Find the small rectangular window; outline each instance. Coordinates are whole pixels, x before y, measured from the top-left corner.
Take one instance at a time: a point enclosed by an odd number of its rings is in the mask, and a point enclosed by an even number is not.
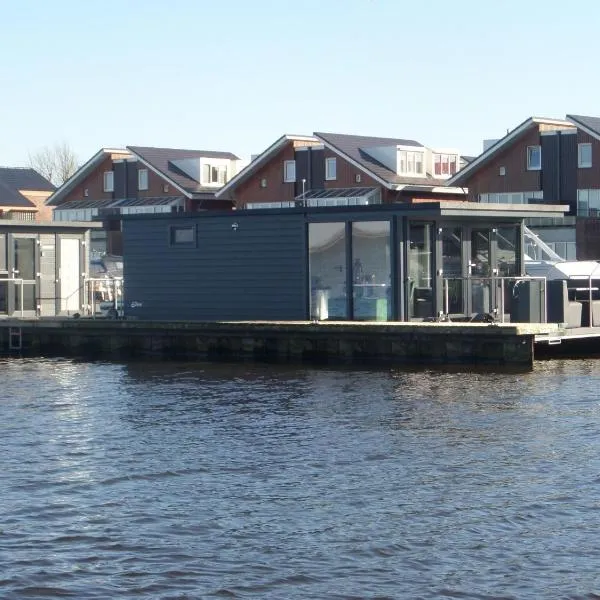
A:
[[[288,160],[284,162],[284,182],[287,183],[296,182],[296,165],[295,160]]]
[[[103,184],[103,188],[104,192],[113,192],[114,190],[114,175],[113,171],[106,171],[108,172],[104,172]]]
[[[169,231],[169,242],[171,246],[195,246],[196,242],[196,227],[192,225],[186,225],[184,226],[170,226]]]
[[[592,168],[592,143],[579,143],[578,146],[578,168]]]
[[[534,146],[527,146],[527,170],[541,170],[541,146],[538,145]]]
[[[336,180],[337,176],[336,169],[336,157],[326,158],[326,180]]]
[[[143,191],[148,190],[148,170],[146,169],[141,169],[139,170],[138,171],[138,190]]]

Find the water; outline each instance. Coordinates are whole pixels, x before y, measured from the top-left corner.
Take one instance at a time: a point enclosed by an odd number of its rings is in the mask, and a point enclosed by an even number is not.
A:
[[[532,372],[462,372],[422,370],[362,371],[290,368],[261,365],[220,365],[148,362],[127,364],[81,363],[65,360],[3,359],[0,364],[4,376],[0,402],[2,485],[0,495],[0,598],[86,598],[186,599],[211,598],[309,599],[332,598],[600,598],[600,463],[598,445],[600,430],[600,361],[540,362]]]

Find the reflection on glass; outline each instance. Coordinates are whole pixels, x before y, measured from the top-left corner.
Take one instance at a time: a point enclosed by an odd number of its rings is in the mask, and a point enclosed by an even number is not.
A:
[[[491,310],[491,282],[489,278],[491,276],[490,259],[490,228],[482,229],[473,229],[471,236],[471,257],[472,313],[489,313]]]
[[[433,281],[432,275],[433,271],[433,225],[429,223],[411,223],[409,227],[409,241],[407,251],[408,277],[409,278],[408,297],[409,318],[423,318],[433,316],[433,291],[432,287]]]
[[[444,301],[445,310],[450,314],[464,314],[464,299],[462,273],[462,227],[455,227],[453,228],[444,228],[441,235],[442,247],[442,270],[445,281],[445,287],[444,292],[445,296]]]
[[[520,238],[520,231],[519,226],[511,226],[499,227],[497,230],[497,263],[499,276],[504,277],[514,277],[518,275],[520,271],[520,267],[517,262],[517,257],[520,256],[519,246]],[[513,296],[513,291],[516,281],[517,280],[506,280],[500,288],[504,290],[503,302],[504,312],[510,309]],[[501,290],[497,295],[502,296]]]
[[[21,310],[28,311],[36,311],[36,305],[35,264],[36,242],[34,238],[13,238],[15,278],[23,280],[23,286],[20,281],[14,283],[14,308],[17,312]]]
[[[352,222],[352,245],[353,267],[352,279],[353,291],[353,318],[357,320],[375,320],[382,321],[389,320],[391,315],[391,294],[390,225],[389,221],[380,221],[376,222]]]
[[[4,282],[0,279],[0,309],[0,313],[7,314],[8,310],[7,302],[8,296],[8,283]],[[0,278],[3,276],[0,274]]]
[[[319,320],[332,319],[347,320],[346,272],[345,223],[338,222],[334,223],[309,223],[309,267],[311,291],[310,309],[311,317]]]

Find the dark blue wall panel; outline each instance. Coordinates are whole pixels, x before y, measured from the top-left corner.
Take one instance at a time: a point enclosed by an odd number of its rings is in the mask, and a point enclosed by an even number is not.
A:
[[[127,316],[145,319],[218,320],[300,320],[307,318],[305,287],[307,278],[305,220],[302,214],[278,215],[232,215],[138,217],[124,220],[123,225],[125,295]],[[190,245],[171,245],[171,227],[186,227],[195,226],[196,242]]]

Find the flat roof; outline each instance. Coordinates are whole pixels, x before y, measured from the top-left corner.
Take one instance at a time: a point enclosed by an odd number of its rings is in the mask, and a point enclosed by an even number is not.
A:
[[[394,215],[425,217],[449,217],[501,219],[544,218],[561,218],[570,208],[565,205],[524,204],[490,204],[462,201],[446,200],[448,201],[426,201],[414,203],[377,204],[358,206],[302,207],[229,210],[214,210],[191,213],[187,212],[154,214],[122,215],[122,220],[159,219],[222,218],[226,216],[237,218],[256,217],[272,215],[282,216],[304,214],[308,217],[340,216],[349,214],[370,217],[379,215],[388,217]]]
[[[45,222],[23,221],[8,219],[0,219],[0,229],[4,230],[9,229],[25,229],[34,230],[41,229],[45,230],[70,229],[76,230],[87,229],[100,229],[104,226],[101,222],[91,221],[51,221]]]

